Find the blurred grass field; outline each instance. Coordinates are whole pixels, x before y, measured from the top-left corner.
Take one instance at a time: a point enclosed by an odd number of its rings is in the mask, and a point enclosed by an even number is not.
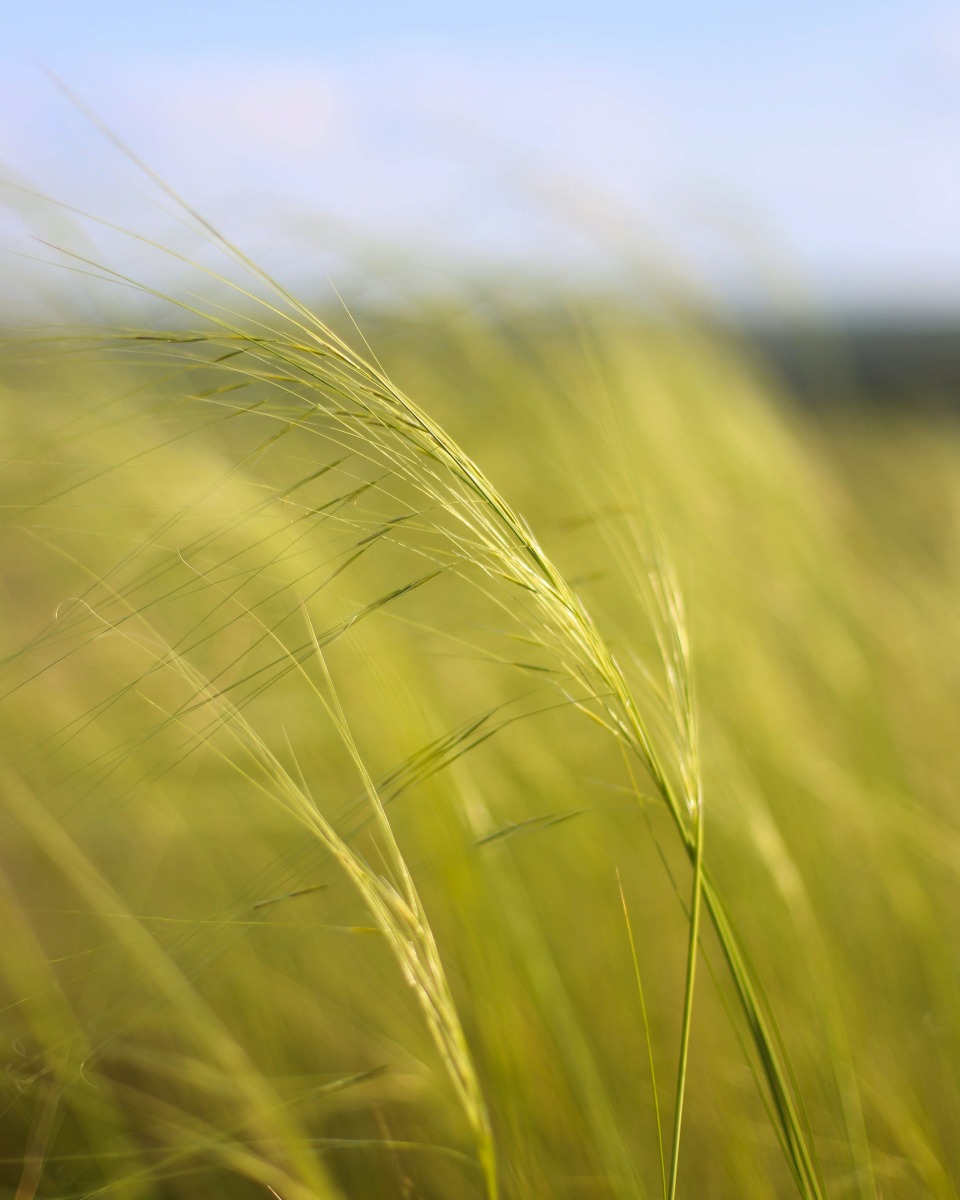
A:
[[[960,681],[960,438],[954,417],[830,405],[801,410],[746,351],[692,321],[663,325],[599,304],[542,321],[493,305],[417,313],[378,323],[368,368],[281,296],[275,306],[164,328],[8,341],[2,355],[2,857],[0,1189],[11,1197],[247,1198],[368,1197],[955,1197],[960,1191],[960,836],[956,718]],[[685,1045],[683,1121],[677,1133],[678,1060]],[[410,411],[383,382],[388,375],[418,407]]]

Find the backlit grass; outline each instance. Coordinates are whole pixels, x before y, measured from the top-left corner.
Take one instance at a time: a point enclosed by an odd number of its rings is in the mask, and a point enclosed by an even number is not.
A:
[[[244,274],[243,292],[196,270],[153,327],[61,332],[8,340],[3,355],[2,593],[3,913],[0,971],[5,1077],[0,1176],[10,1196],[237,1197],[956,1196],[960,1118],[956,913],[960,848],[956,811],[960,476],[955,428],[920,417],[802,416],[740,352],[692,324],[666,328],[596,304],[542,322],[483,307],[383,323],[367,348],[356,329],[340,336],[222,243]]]

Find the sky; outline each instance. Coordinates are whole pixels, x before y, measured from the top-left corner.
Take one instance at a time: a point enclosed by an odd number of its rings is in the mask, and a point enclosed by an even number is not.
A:
[[[40,243],[64,237],[66,215],[23,191],[31,188],[185,250],[193,247],[167,202],[50,77],[50,71],[169,184],[250,251],[292,278],[441,280],[473,277],[621,284],[645,290],[678,279],[722,306],[960,314],[960,6],[926,2],[689,3],[434,3],[178,2],[159,5],[14,0],[5,12],[0,64],[0,239],[8,279],[21,278]],[[101,226],[90,243],[97,253],[113,249]]]

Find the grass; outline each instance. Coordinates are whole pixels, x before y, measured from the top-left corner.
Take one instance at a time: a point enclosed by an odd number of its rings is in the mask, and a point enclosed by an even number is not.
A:
[[[956,429],[918,416],[800,415],[742,352],[689,321],[672,330],[598,303],[541,322],[500,308],[383,321],[364,353],[202,223],[226,264],[213,272],[185,262],[164,323],[8,340],[3,357],[2,696],[5,939],[0,956],[6,1071],[0,1176],[11,1197],[673,1196],[957,1196],[957,947],[947,934],[960,871],[953,722],[958,682]],[[73,254],[72,266],[135,287],[137,275]]]

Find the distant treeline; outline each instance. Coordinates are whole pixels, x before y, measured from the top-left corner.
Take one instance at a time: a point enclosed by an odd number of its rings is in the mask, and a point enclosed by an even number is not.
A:
[[[819,329],[783,326],[752,326],[740,332],[747,342],[800,399],[813,405],[835,403],[844,400],[899,406],[905,404],[960,412],[960,320],[955,323],[863,323]]]

